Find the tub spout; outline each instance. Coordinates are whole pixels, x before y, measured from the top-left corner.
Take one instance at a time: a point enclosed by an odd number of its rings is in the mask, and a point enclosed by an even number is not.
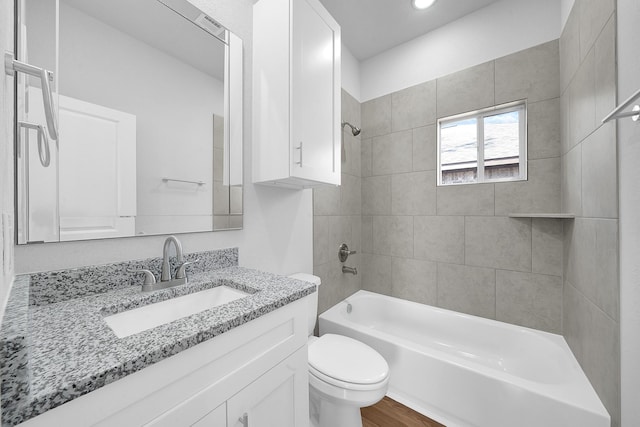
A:
[[[357,268],[355,267],[342,266],[342,273],[350,273],[354,275],[357,275]]]

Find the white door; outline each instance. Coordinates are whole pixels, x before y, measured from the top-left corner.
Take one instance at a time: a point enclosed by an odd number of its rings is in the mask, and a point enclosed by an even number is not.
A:
[[[339,71],[340,46],[336,41],[340,38],[339,27],[317,0],[299,0],[293,2],[292,81],[293,106],[292,104],[291,176],[327,183],[340,184],[340,159],[339,155],[340,129],[339,92],[340,88]]]
[[[300,427],[307,426],[309,422],[308,395],[307,349],[305,346],[267,372],[227,401],[227,427]]]
[[[131,114],[64,96],[59,96],[59,107],[60,134],[59,143],[59,195],[60,241],[114,237],[133,236],[135,232],[136,200],[136,116]]]

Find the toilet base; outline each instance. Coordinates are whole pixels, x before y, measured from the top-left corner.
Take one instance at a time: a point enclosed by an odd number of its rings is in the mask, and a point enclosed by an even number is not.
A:
[[[362,427],[362,422],[360,408],[358,405],[350,405],[342,403],[338,404],[326,399],[321,399],[318,394],[310,389],[310,400],[309,404],[310,414],[310,425],[313,427]]]

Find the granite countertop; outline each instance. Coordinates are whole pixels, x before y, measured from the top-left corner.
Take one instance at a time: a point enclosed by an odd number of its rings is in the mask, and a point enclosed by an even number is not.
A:
[[[269,273],[233,266],[190,274],[188,284],[162,290],[142,293],[140,286],[131,286],[59,301],[54,300],[42,305],[34,305],[29,293],[33,291],[33,276],[19,276],[15,281],[6,312],[2,330],[3,343],[1,371],[2,379],[2,425],[15,425],[157,362],[225,332],[314,292],[316,288],[313,284]],[[248,296],[231,302],[127,337],[117,338],[104,320],[106,316],[152,303],[214,287],[224,285],[248,292]]]

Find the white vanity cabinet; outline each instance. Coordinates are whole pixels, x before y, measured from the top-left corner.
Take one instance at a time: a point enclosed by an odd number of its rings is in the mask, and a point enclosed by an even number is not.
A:
[[[253,182],[295,188],[304,188],[327,184],[339,185],[341,173],[341,99],[340,54],[341,44],[340,27],[318,0],[259,0],[254,6],[253,53]]]
[[[308,398],[308,385],[307,350],[305,346],[263,374],[220,405],[215,406],[219,401],[215,395],[215,390],[204,390],[199,394],[179,405],[146,425],[157,427],[192,426],[197,427],[257,427],[267,426],[290,427],[305,426],[309,423]],[[203,417],[193,422],[198,415]],[[211,411],[211,405],[216,407]]]
[[[266,426],[299,427],[308,426],[307,299],[303,298],[141,370],[51,410],[20,425],[43,426],[62,425],[66,427],[94,425],[101,426],[170,426],[227,427],[249,425],[253,427]]]
[[[239,392],[227,401],[227,427],[265,427],[269,426],[288,427],[306,426],[309,421],[308,398],[308,380],[307,351],[306,347],[299,350],[297,355],[292,356],[269,371]]]

